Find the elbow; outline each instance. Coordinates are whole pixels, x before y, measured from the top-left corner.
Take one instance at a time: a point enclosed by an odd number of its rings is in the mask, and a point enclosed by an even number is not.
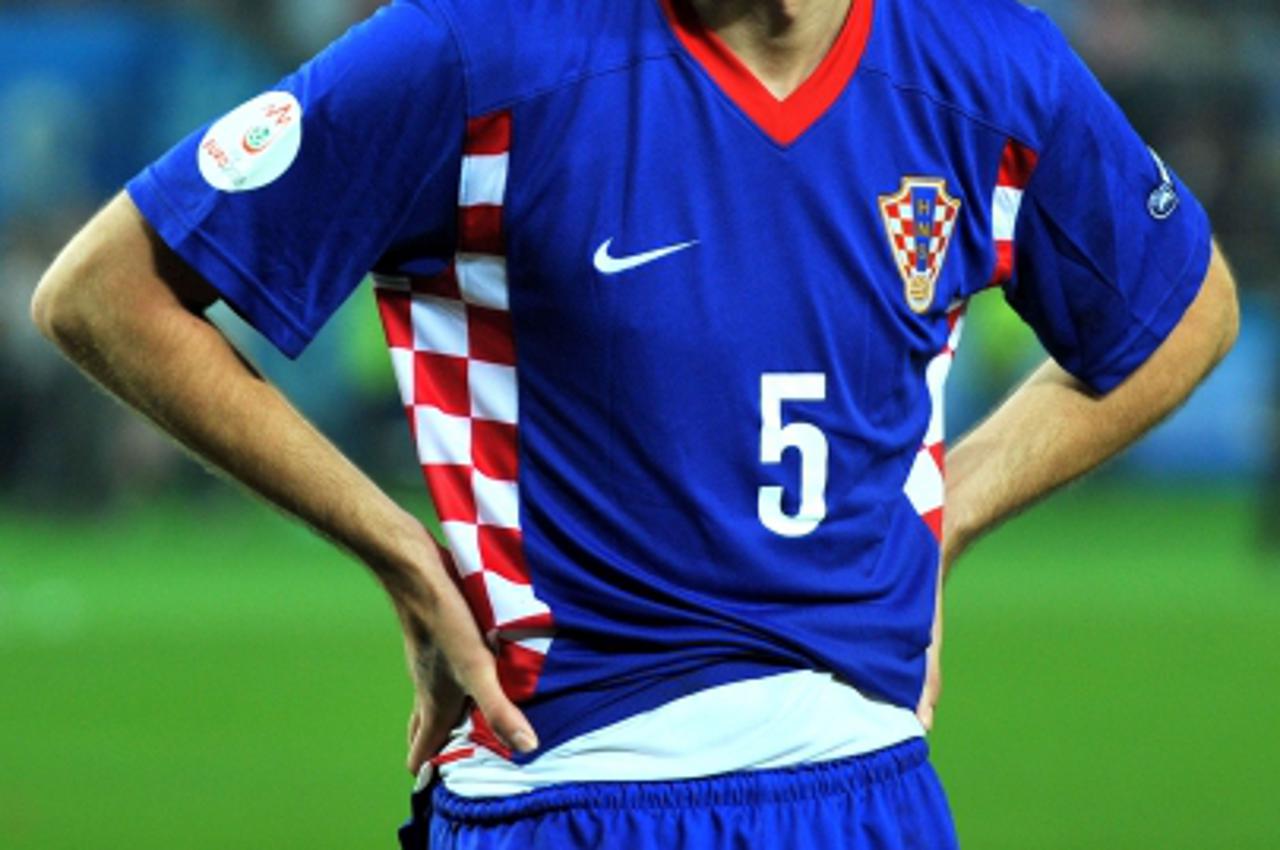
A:
[[[75,346],[88,332],[88,312],[76,284],[79,277],[60,258],[46,273],[37,286],[30,305],[31,320],[40,332],[49,340],[65,350]]]
[[[102,331],[106,323],[117,320],[128,309],[123,304],[129,294],[118,285],[127,258],[120,250],[121,239],[110,227],[111,219],[106,215],[96,218],[82,229],[59,254],[38,283],[30,304],[31,320],[41,333],[69,355],[92,343],[94,336]]]
[[[67,298],[62,294],[65,288],[56,281],[50,273],[46,273],[37,286],[31,300],[30,313],[32,322],[43,335],[52,341],[56,341],[61,329],[65,328],[68,323],[67,315],[68,311],[66,304]]]
[[[1217,344],[1213,359],[1214,366],[1223,360],[1236,344],[1240,333],[1241,315],[1237,286],[1232,273],[1221,253],[1215,248],[1215,254],[1210,273],[1209,282],[1216,291],[1217,312]]]
[[[31,299],[30,312],[32,322],[45,337],[56,342],[60,336],[66,333],[72,323],[70,317],[73,311],[66,293],[68,286],[50,269],[40,280]]]
[[[1229,297],[1225,317],[1223,323],[1223,332],[1218,357],[1219,361],[1227,355],[1235,345],[1239,336],[1241,319],[1239,302],[1238,297],[1233,286]]]

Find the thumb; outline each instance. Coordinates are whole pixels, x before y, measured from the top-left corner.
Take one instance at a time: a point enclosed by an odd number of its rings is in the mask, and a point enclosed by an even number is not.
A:
[[[934,708],[933,699],[931,694],[926,693],[922,698],[916,710],[916,715],[926,732],[932,731],[934,720]]]
[[[422,770],[423,766],[434,756],[439,748],[439,743],[431,740],[427,726],[419,720],[411,728],[406,766],[411,775],[418,776]],[[415,719],[420,717],[419,713],[415,711]]]
[[[484,645],[477,641],[472,650],[467,652],[460,659],[455,655],[452,661],[457,678],[464,691],[469,695],[491,729],[505,745],[520,753],[528,753],[538,749],[538,740],[531,724],[520,709],[506,695],[498,678],[495,658]]]
[[[503,743],[519,753],[529,753],[539,748],[538,740],[530,723],[523,713],[504,693],[492,664],[489,669],[481,672],[468,688],[476,707],[484,717],[490,727]]]

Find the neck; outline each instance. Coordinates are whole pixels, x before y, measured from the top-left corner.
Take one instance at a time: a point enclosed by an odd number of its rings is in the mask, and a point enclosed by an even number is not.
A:
[[[689,0],[694,10],[707,28],[716,33],[735,54],[777,98],[782,99],[796,90],[819,65],[833,44],[849,12],[853,0]]]

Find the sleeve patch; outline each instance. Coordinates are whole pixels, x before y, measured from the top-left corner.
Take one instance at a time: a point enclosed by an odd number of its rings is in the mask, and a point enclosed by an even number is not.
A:
[[[302,144],[302,106],[292,93],[272,90],[240,106],[213,124],[196,149],[200,174],[213,188],[226,193],[248,192],[270,185],[286,173],[296,160]]]

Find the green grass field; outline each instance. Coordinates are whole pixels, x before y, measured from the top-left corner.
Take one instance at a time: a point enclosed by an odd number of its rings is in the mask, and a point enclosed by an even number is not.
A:
[[[222,498],[166,505],[86,523],[10,514],[0,516],[0,849],[84,848],[365,848],[394,846],[393,830],[406,810],[402,735],[409,701],[395,622],[372,581],[321,542],[248,501]],[[950,790],[963,841],[969,848],[1278,848],[1280,839],[1280,562],[1264,563],[1252,548],[1250,505],[1235,493],[1132,490],[1097,484],[1074,490],[1003,529],[964,561],[950,591],[946,692],[934,741],[937,764]]]

